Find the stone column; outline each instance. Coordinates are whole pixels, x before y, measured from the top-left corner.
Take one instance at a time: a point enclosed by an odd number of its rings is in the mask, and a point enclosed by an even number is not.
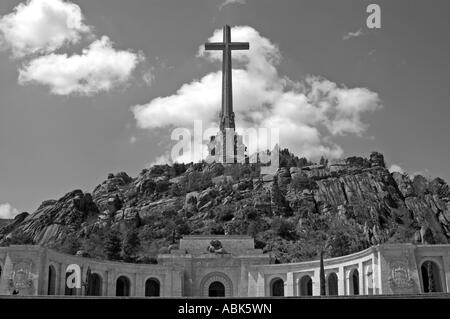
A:
[[[264,274],[263,274],[260,272],[258,272],[257,279],[257,297],[265,297],[266,293],[265,292],[266,289],[265,285],[265,281]]]
[[[163,285],[161,286],[165,288],[161,290],[161,296],[171,296],[172,286],[172,275],[173,275],[171,271],[168,271],[164,276],[163,281]]]
[[[85,275],[84,271],[86,267],[83,266],[85,265],[80,265],[81,284],[81,286],[80,288],[76,288],[76,294],[77,296],[81,296],[85,295],[85,288],[87,288],[83,285],[85,280],[86,280],[86,273]]]
[[[312,292],[313,296],[320,296],[320,268],[314,270],[314,274],[312,278]]]
[[[363,264],[364,263],[360,262],[358,264],[359,283],[359,295],[364,295],[365,293],[365,288],[364,271]]]
[[[134,274],[131,278],[131,287],[129,288],[133,288],[130,291],[130,296],[137,296],[137,286],[138,284],[137,279],[137,275],[135,272]]]
[[[373,294],[376,295],[377,293],[377,287],[378,273],[378,269],[375,262],[375,256],[373,256],[372,259],[372,280]]]
[[[107,272],[107,287],[108,291],[107,296],[115,296],[116,292],[115,290],[116,288],[115,277],[116,273],[114,269],[108,269]]]
[[[68,265],[64,263],[60,263],[60,272],[59,278],[60,276],[59,287],[59,295],[65,295],[66,281],[66,270]]]
[[[382,279],[382,269],[381,265],[382,261],[381,256],[381,252],[382,251],[378,250],[377,255],[377,278],[378,276],[377,285],[377,293],[379,294],[383,294]]]
[[[181,270],[173,270],[172,273],[172,292],[171,296],[175,297],[179,297],[183,296],[183,288],[184,272]]]
[[[346,269],[344,272],[345,274],[345,285],[346,295],[351,295],[352,290],[351,283],[351,270]]]
[[[145,284],[144,280],[145,280],[144,274],[139,273],[135,275],[135,296],[140,296],[138,297],[145,296]]]
[[[446,287],[443,287],[445,292],[450,292],[450,256],[446,255],[448,256],[443,256],[444,276],[446,277],[442,278],[445,280]]]
[[[108,296],[108,271],[104,270],[106,271],[103,271],[102,280],[102,288],[101,295],[104,296]]]
[[[257,290],[258,276],[258,272],[253,271],[249,271],[248,274],[248,278],[247,283],[248,281],[247,297],[256,297],[257,295]]]
[[[242,297],[247,297],[248,295],[248,277],[247,264],[243,262],[241,264],[241,270],[239,283],[238,288],[237,296]]]
[[[294,296],[294,276],[293,272],[288,272],[284,291],[284,295],[287,296]]]
[[[346,295],[345,286],[346,281],[344,267],[342,266],[339,267],[338,276],[338,295]]]

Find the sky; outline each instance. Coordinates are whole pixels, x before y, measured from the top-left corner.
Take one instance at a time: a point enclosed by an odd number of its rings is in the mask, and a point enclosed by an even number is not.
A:
[[[57,199],[75,188],[90,192],[112,172],[126,171],[132,177],[153,163],[170,161],[171,133],[175,127],[192,127],[194,120],[200,120],[207,126],[216,124],[220,105],[220,54],[202,51],[203,42],[221,40],[221,27],[226,24],[232,27],[232,41],[250,41],[250,51],[233,52],[233,75],[234,105],[238,127],[280,127],[280,145],[294,151],[296,155],[316,159],[322,155],[334,159],[355,155],[368,156],[371,151],[383,152],[389,169],[450,180],[449,116],[450,46],[448,39],[450,3],[446,0],[425,1],[421,0],[372,1],[356,0],[185,0],[72,0],[1,0],[0,5],[0,218],[10,218],[23,211],[32,212],[46,199]],[[377,3],[381,10],[381,29],[368,29],[366,8],[371,3]]]

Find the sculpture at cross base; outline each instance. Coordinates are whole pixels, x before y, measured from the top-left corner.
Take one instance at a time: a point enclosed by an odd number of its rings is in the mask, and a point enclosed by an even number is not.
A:
[[[219,50],[223,52],[222,69],[222,106],[220,116],[220,131],[216,136],[212,136],[209,146],[210,156],[224,163],[235,163],[244,161],[245,146],[243,144],[242,137],[236,134],[235,129],[235,117],[233,109],[232,80],[232,66],[231,51],[236,50],[249,50],[250,47],[248,42],[231,42],[231,29],[227,24],[223,29],[223,42],[219,43],[205,43],[205,50]]]

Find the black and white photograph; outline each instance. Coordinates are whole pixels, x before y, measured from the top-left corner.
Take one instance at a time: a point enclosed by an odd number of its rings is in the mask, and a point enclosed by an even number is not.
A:
[[[20,305],[64,301],[65,306],[83,301],[125,305],[131,301],[163,308],[168,317],[219,318],[259,314],[263,318],[303,304],[325,305],[358,302],[373,306],[381,300],[450,300],[450,1],[443,0],[0,0],[0,303]]]

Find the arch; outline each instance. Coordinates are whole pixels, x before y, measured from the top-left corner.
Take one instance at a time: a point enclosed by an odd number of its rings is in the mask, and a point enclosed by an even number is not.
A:
[[[47,294],[50,295],[56,295],[56,271],[54,266],[53,265],[49,265],[48,270],[48,285]]]
[[[271,282],[270,286],[271,296],[284,296],[284,283],[283,279],[279,278],[274,278]]]
[[[211,284],[215,282],[219,282],[224,285],[225,291],[225,297],[231,297],[233,294],[233,287],[232,282],[227,275],[224,274],[219,272],[215,272],[209,274],[203,278],[200,285],[201,289],[201,292],[202,296],[207,297],[209,296],[210,289],[209,289]]]
[[[130,281],[128,277],[124,276],[121,276],[117,278],[116,283],[116,296],[130,296]]]
[[[225,297],[225,287],[223,283],[219,281],[214,281],[209,285],[208,292],[208,296],[211,297]]]
[[[422,281],[423,292],[427,293],[432,292],[443,292],[443,287],[441,278],[440,269],[437,263],[433,261],[429,260],[425,260],[421,265],[421,269]]]
[[[160,295],[160,283],[158,279],[154,278],[150,278],[146,280],[145,285],[145,296],[148,297],[159,297]]]
[[[299,282],[299,295],[302,296],[311,296],[313,295],[312,288],[312,278],[308,275],[306,275],[302,277]]]
[[[92,273],[89,278],[88,283],[88,288],[87,295],[90,296],[101,296],[102,294],[102,278],[99,274],[95,273]]]
[[[349,281],[350,285],[349,290],[351,295],[359,295],[360,293],[359,273],[358,269],[354,268],[350,273],[350,276]]]
[[[336,275],[337,274],[333,272],[329,274],[327,280],[327,294],[333,296],[337,296],[338,294],[338,276]]]

